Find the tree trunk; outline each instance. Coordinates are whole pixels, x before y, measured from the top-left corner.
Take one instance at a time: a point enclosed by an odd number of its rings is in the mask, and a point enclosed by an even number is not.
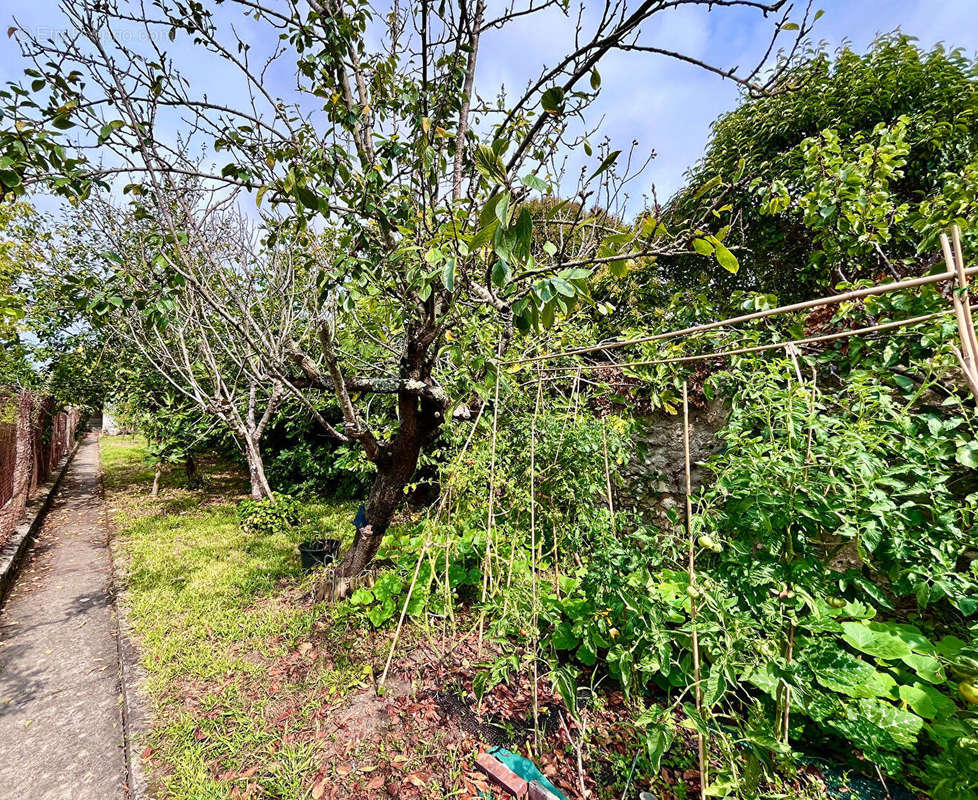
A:
[[[372,485],[366,509],[367,525],[357,530],[353,543],[336,571],[337,575],[348,578],[358,575],[366,568],[377,552],[394,515],[405,496],[404,489],[414,476],[420,453],[420,447],[380,467]]]
[[[377,473],[372,485],[366,509],[367,525],[357,531],[352,545],[335,571],[336,576],[347,579],[354,577],[364,570],[376,554],[394,515],[405,497],[404,489],[414,477],[421,452],[437,435],[444,420],[443,410],[438,404],[403,392],[399,400],[401,423],[397,433],[388,446],[382,448],[377,462]],[[344,595],[341,589],[337,594]]]
[[[245,453],[249,470],[249,476],[252,498],[258,500],[265,498],[273,498],[274,496],[266,477],[259,445],[246,435],[244,443]]]
[[[192,454],[187,454],[185,457],[185,468],[186,478],[189,485],[193,485],[198,479],[198,470],[196,460]]]
[[[394,515],[405,496],[404,490],[414,477],[421,452],[434,441],[444,421],[447,402],[444,397],[412,391],[406,388],[398,392],[397,406],[399,423],[395,434],[387,443],[381,444],[370,435],[369,439],[361,439],[368,456],[376,465],[377,471],[366,506],[366,524],[357,530],[353,544],[330,576],[320,582],[315,593],[316,598],[344,599],[350,587],[351,581],[363,572],[377,553]],[[401,363],[399,378],[409,381],[430,384],[433,365],[432,346],[438,336],[438,328],[432,323],[416,328],[408,328],[406,353]],[[348,428],[362,433],[360,422],[344,389],[337,391]],[[332,367],[334,386],[344,387],[343,378],[334,360]],[[327,335],[324,339],[324,350],[332,356],[331,342]]]
[[[155,468],[154,478],[151,491],[151,497],[158,497],[159,483],[161,477],[162,469],[161,465],[157,465],[156,470]]]

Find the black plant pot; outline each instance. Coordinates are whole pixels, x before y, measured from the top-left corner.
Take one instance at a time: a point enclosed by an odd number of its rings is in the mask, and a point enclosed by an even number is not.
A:
[[[333,563],[338,555],[340,544],[338,539],[326,539],[324,540],[312,540],[304,542],[299,545],[302,568],[307,571],[315,568]]]

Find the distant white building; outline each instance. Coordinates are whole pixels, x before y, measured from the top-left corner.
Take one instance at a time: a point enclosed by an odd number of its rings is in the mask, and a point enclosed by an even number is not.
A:
[[[102,411],[102,418],[101,433],[107,435],[120,435],[122,432],[113,415],[111,409],[105,408]]]

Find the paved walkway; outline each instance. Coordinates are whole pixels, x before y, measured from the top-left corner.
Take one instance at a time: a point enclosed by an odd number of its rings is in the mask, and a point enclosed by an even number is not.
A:
[[[99,449],[97,439],[88,436],[82,443],[41,532],[30,561],[26,563],[0,615],[0,800],[121,800],[127,796],[117,644],[109,585],[111,577],[106,528],[99,518],[101,502],[98,490]]]

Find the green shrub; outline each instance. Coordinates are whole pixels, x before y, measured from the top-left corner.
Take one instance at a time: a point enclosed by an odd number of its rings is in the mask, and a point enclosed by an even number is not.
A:
[[[239,503],[238,512],[241,528],[245,533],[260,535],[270,535],[280,531],[290,529],[300,522],[302,505],[299,501],[286,495],[279,495],[273,499],[266,498],[261,500],[245,499]]]

